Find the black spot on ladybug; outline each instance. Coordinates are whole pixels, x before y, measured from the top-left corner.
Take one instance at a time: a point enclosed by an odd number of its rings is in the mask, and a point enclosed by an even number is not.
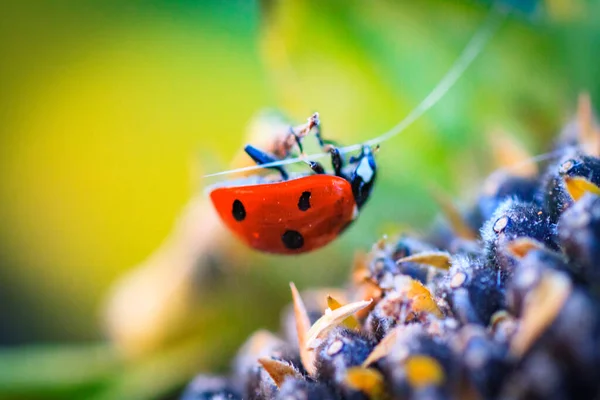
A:
[[[301,195],[298,202],[298,207],[300,211],[307,211],[311,206],[310,201],[311,193],[310,191],[306,191],[301,194]]]
[[[292,230],[287,230],[282,236],[282,240],[284,245],[289,249],[293,250],[301,248],[304,244],[304,239],[302,235],[298,231]]]
[[[236,221],[242,221],[245,219],[246,215],[246,211],[241,201],[237,199],[233,202],[232,212],[233,216]]]

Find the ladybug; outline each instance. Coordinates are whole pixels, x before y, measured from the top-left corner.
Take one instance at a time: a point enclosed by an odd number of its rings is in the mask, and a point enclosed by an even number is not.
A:
[[[323,247],[335,239],[357,218],[359,211],[369,198],[377,173],[377,169],[372,149],[365,145],[358,156],[350,158],[348,165],[344,167],[344,161],[339,148],[329,144],[321,146],[330,153],[334,174],[328,174],[320,163],[313,161],[306,161],[312,172],[291,177],[283,167],[279,165],[269,167],[278,170],[281,179],[268,181],[258,176],[250,177],[234,183],[227,183],[212,188],[209,195],[216,210],[225,225],[250,247],[263,252],[279,254],[297,254],[311,251]],[[259,165],[275,162],[279,159],[248,144],[243,150]]]

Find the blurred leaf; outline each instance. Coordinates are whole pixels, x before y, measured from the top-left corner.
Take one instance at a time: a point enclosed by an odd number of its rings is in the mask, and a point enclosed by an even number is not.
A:
[[[119,374],[120,363],[117,355],[108,344],[96,344],[98,345],[60,346],[30,346],[12,349],[8,348],[0,349],[0,396],[15,394],[58,393],[73,392],[100,387],[109,375]]]

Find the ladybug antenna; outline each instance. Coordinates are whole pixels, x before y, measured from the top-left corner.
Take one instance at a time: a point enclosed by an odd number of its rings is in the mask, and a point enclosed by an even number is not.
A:
[[[388,131],[362,144],[358,144],[345,147],[339,149],[342,154],[360,150],[363,145],[375,146],[396,136],[402,132],[438,102],[454,85],[464,73],[468,67],[480,53],[503,21],[508,12],[496,5],[489,13],[485,21],[468,43],[458,58],[430,93],[403,119]],[[292,164],[304,161],[313,161],[327,156],[330,153],[318,153],[300,158],[289,158],[265,164],[252,166],[205,175],[204,178],[250,171]]]

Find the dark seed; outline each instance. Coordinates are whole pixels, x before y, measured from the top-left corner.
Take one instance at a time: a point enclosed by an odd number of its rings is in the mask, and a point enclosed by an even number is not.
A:
[[[311,193],[310,191],[306,191],[304,192],[303,192],[299,199],[298,203],[298,207],[300,211],[307,211],[311,206],[310,201]]]
[[[344,380],[348,369],[354,366],[359,366],[366,359],[373,349],[374,344],[370,337],[363,333],[343,328],[335,328],[323,339],[323,343],[316,349],[316,355],[315,364],[317,367],[318,377],[326,381],[341,384]]]
[[[304,244],[304,240],[302,235],[298,231],[292,230],[287,230],[282,236],[282,240],[285,246],[289,249],[293,250],[301,248]]]
[[[238,221],[242,221],[245,219],[246,215],[246,211],[241,201],[236,199],[233,203],[232,213],[235,220]]]

